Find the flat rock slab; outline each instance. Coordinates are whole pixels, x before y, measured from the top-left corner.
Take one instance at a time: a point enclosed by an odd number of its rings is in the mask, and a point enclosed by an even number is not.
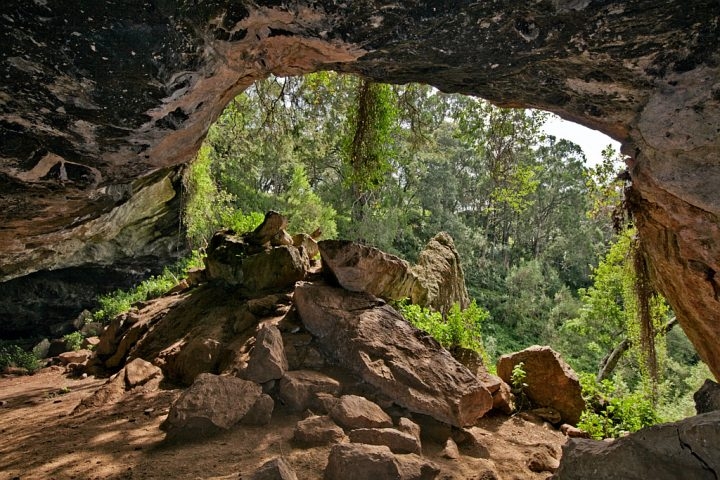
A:
[[[295,293],[296,306],[305,326],[318,340],[319,346],[342,366],[353,372],[398,404],[414,412],[429,415],[442,422],[457,426],[472,425],[492,407],[493,399],[489,392],[468,369],[458,362],[430,336],[412,326],[395,310],[370,294],[349,292],[338,288],[308,284],[297,286]]]
[[[349,434],[349,438],[351,442],[373,445],[386,445],[393,453],[402,454],[409,454],[407,453],[421,454],[421,444],[418,437],[406,432],[402,432],[393,428],[362,428],[353,430]]]
[[[392,420],[389,415],[382,410],[378,405],[363,397],[354,395],[343,395],[338,402],[330,412],[330,415],[337,424],[346,429],[392,427]]]

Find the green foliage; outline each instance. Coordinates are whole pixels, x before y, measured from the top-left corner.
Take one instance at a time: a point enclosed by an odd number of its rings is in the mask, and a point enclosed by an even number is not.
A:
[[[398,302],[396,306],[405,319],[415,327],[428,333],[444,347],[450,350],[456,347],[466,348],[477,352],[487,360],[487,356],[484,349],[481,336],[482,325],[489,317],[488,311],[480,307],[473,301],[467,309],[461,310],[458,304],[454,304],[444,320],[440,313],[423,307],[405,302]]]
[[[0,341],[0,372],[4,371],[6,368],[11,367],[25,368],[31,373],[40,368],[40,361],[33,353],[25,350],[20,346],[16,344]]]
[[[598,384],[592,374],[580,374],[583,395],[587,406],[581,417],[578,427],[590,434],[592,438],[598,439],[607,438],[615,438],[629,432],[634,432],[642,428],[656,424],[660,420],[652,402],[648,397],[648,391],[642,389],[629,393],[626,388],[609,380],[605,380]]]
[[[334,208],[322,201],[318,194],[313,191],[307,177],[306,168],[302,165],[295,165],[292,178],[288,190],[283,196],[285,205],[283,212],[289,219],[288,231],[292,233],[310,233],[319,228],[322,232],[324,239],[334,239],[337,234],[337,228],[335,220],[337,214]]]
[[[74,351],[81,350],[84,337],[80,331],[76,331],[65,335],[63,337],[66,347]]]
[[[513,367],[511,375],[511,384],[514,390],[521,391],[528,386],[525,382],[527,378],[527,374],[524,368],[524,362],[520,362]]]
[[[202,265],[202,255],[196,249],[190,257],[179,260],[174,266],[166,267],[160,275],[152,276],[140,283],[135,287],[129,290],[123,290],[119,289],[109,294],[100,296],[98,300],[100,308],[93,312],[93,320],[100,322],[107,322],[116,316],[129,310],[134,303],[162,296],[179,283],[186,276],[188,269]]]

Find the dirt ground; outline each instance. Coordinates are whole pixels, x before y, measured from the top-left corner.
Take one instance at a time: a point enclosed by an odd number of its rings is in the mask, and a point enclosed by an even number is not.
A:
[[[298,449],[291,441],[295,425],[301,416],[276,407],[271,425],[259,427],[238,426],[228,432],[192,443],[168,443],[159,427],[181,390],[159,390],[151,393],[129,394],[116,403],[74,414],[73,410],[82,399],[92,394],[106,380],[97,378],[76,379],[66,376],[59,367],[50,367],[30,376],[0,376],[0,480],[23,479],[194,479],[245,478],[264,462],[276,456],[283,456],[294,468],[300,480],[320,479],[327,462],[329,447]],[[536,452],[549,449],[559,453],[565,437],[554,429],[515,417],[492,416],[481,419],[478,425],[488,437],[486,458],[463,457],[454,461],[441,456],[442,446],[426,440],[423,444],[423,455],[442,468],[441,479],[514,480],[549,478],[550,472],[534,473],[527,468],[528,459]]]

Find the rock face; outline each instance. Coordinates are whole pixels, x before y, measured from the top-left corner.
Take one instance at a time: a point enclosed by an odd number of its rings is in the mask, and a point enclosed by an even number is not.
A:
[[[469,370],[460,364],[434,340],[410,325],[393,309],[369,294],[351,293],[336,288],[306,284],[296,287],[295,298],[298,311],[307,329],[317,337],[322,348],[341,365],[357,375],[397,403],[415,412],[426,414],[446,423],[458,426],[470,425],[492,407],[492,396]]]
[[[633,183],[633,211],[655,281],[672,306],[682,326],[716,377],[720,377],[720,284],[715,273],[720,271],[720,202],[715,190],[720,181],[720,86],[720,49],[715,0],[651,2],[587,1],[450,3],[434,10],[423,3],[367,2],[342,10],[333,0],[261,3],[219,1],[197,9],[177,1],[148,2],[143,9],[119,8],[113,3],[82,1],[83,18],[77,19],[78,5],[10,0],[4,3],[0,24],[4,40],[0,70],[0,225],[0,279],[7,280],[40,270],[109,262],[143,252],[166,255],[180,218],[169,206],[176,198],[171,171],[193,157],[210,124],[228,101],[260,77],[333,69],[391,82],[422,81],[446,91],[478,95],[507,106],[543,108],[603,131],[622,141]],[[159,218],[168,228],[158,232]]]
[[[558,353],[548,347],[534,346],[519,352],[508,355],[504,355],[498,360],[497,369],[498,374],[506,383],[511,384],[512,371],[515,366],[522,362],[527,376],[525,382],[527,386],[524,390],[530,401],[536,406],[547,407],[557,410],[560,414],[563,422],[576,425],[585,406],[578,378],[572,368],[564,362]]]
[[[717,447],[720,441],[720,412],[712,412],[683,420],[679,422],[654,426],[614,441],[610,443],[585,439],[570,439],[563,449],[560,467],[553,478],[560,480],[585,479],[590,478],[604,480],[637,480],[649,478],[661,480],[678,480],[683,479],[712,480],[717,478],[720,471],[720,452]]]
[[[459,256],[455,248],[452,238],[446,233],[442,232],[434,237],[420,254],[418,264],[414,266],[396,256],[383,252],[376,248],[348,241],[334,240],[319,242],[319,248],[325,272],[345,289],[355,292],[365,292],[389,300],[401,300],[407,298],[413,303],[428,307],[445,314],[456,302],[464,309],[470,304]]]
[[[426,246],[420,253],[417,265],[412,269],[418,277],[425,290],[424,298],[412,298],[413,303],[427,305],[444,314],[450,310],[454,303],[458,303],[462,309],[467,308],[470,303],[459,255],[449,234],[442,232],[431,239]]]

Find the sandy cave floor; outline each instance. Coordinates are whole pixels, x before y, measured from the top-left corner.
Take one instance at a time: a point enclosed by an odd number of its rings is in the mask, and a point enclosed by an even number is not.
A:
[[[0,376],[0,479],[180,479],[245,478],[265,461],[280,455],[290,462],[300,480],[320,479],[327,462],[329,447],[296,449],[291,440],[294,428],[301,416],[279,407],[274,411],[271,425],[260,427],[239,426],[226,433],[192,443],[177,444],[167,443],[159,427],[180,390],[161,390],[150,393],[129,393],[119,402],[73,415],[72,411],[82,399],[92,394],[106,380],[96,378],[76,379],[66,376],[60,367],[51,367],[27,377]],[[549,447],[558,453],[566,438],[553,429],[514,417],[488,416],[477,425],[486,431],[489,439],[487,458],[462,457],[456,461],[440,457],[441,445],[427,441],[423,443],[423,454],[442,467],[441,479],[492,479],[491,470],[499,480],[547,479],[550,472],[533,473],[527,467],[527,461],[532,452]]]

